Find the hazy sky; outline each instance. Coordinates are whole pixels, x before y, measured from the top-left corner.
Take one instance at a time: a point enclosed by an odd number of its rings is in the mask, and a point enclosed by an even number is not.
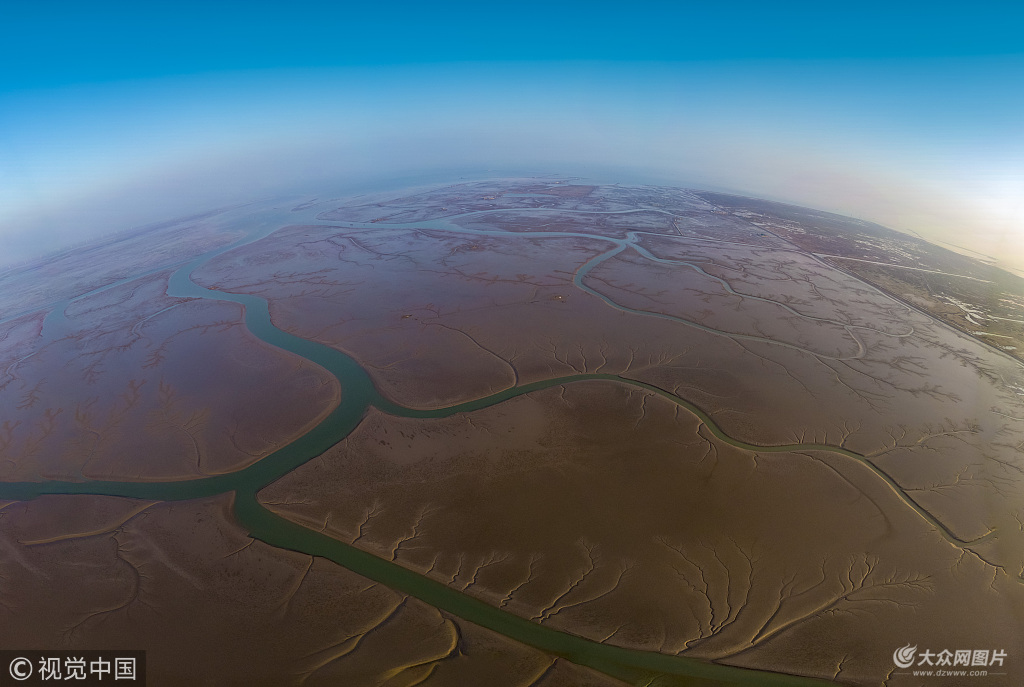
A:
[[[1024,270],[1024,10],[1018,2],[949,8],[931,3],[902,3],[898,10],[881,3],[536,3],[385,3],[376,8],[336,3],[240,3],[24,3],[2,9],[0,34],[0,263],[15,261],[96,235],[235,202],[286,193],[321,192],[475,173],[559,172],[625,182],[641,179],[728,190],[842,212],[995,256],[1005,265]]]

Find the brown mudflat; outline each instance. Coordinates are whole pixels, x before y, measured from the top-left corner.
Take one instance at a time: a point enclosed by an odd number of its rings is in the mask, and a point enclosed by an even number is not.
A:
[[[362,361],[386,396],[413,407],[440,407],[547,377],[597,372],[650,382],[703,408],[730,437],[754,444],[828,444],[856,451],[871,463],[815,451],[755,456],[718,444],[705,432],[637,421],[643,393],[580,384],[529,396],[534,411],[510,410],[525,400],[447,420],[411,420],[372,415],[348,441],[262,493],[276,510],[456,586],[523,615],[602,641],[819,676],[881,680],[892,668],[890,646],[911,634],[922,646],[973,637],[997,643],[1020,632],[1021,618],[1009,610],[1020,596],[1019,449],[1014,437],[1021,396],[998,380],[1021,377],[1016,365],[740,217],[696,203],[692,196],[658,197],[658,208],[682,229],[672,236],[653,220],[651,196],[601,198],[601,188],[569,202],[470,189],[463,205],[450,188],[435,201],[429,193],[401,201],[398,215],[376,214],[375,228],[295,227],[212,263],[198,277],[228,290],[240,288],[240,269],[272,253],[274,265],[300,264],[319,281],[314,299],[264,276],[258,284],[280,326],[338,347]],[[605,260],[581,277],[590,294],[572,284],[582,266],[628,237],[628,215],[587,215],[638,208],[632,247]],[[575,400],[573,439],[555,440],[567,397]],[[955,545],[937,534],[920,513],[932,515],[963,543],[992,534],[973,546]],[[980,608],[977,626],[951,633],[948,625],[968,608]],[[527,232],[575,232],[593,237],[516,238]],[[389,225],[446,216],[434,229]],[[322,217],[359,220],[361,210],[341,208]],[[731,456],[712,474],[706,454]],[[806,659],[824,634],[831,648]],[[715,237],[714,227],[731,216],[728,235]],[[639,470],[635,461],[661,453],[662,459]],[[665,400],[649,397],[646,408],[669,405]],[[516,450],[518,436],[537,440]]]
[[[261,500],[275,512],[533,620],[598,641],[634,648],[709,658],[744,665],[831,677],[839,666],[820,646],[822,636],[847,653],[842,668],[847,679],[871,679],[905,636],[930,646],[948,642],[950,617],[957,617],[958,632],[987,644],[1020,642],[1019,618],[1006,604],[1024,601],[1020,586],[972,553],[941,538],[881,481],[856,461],[820,452],[764,453],[737,449],[712,437],[696,418],[660,397],[609,382],[581,382],[533,393],[494,407],[441,420],[403,419],[375,412],[343,443],[261,492]]]
[[[336,380],[319,366],[265,344],[247,330],[238,304],[166,296],[168,273],[157,273],[73,301],[64,311],[66,321],[59,334],[47,336],[42,313],[26,316],[7,325],[7,335],[0,343],[0,358],[4,359],[0,395],[4,413],[0,434],[0,477],[6,481],[51,479],[66,480],[161,480],[189,478],[232,471],[252,463],[303,434],[337,405],[339,390]]]
[[[294,224],[200,264],[191,279],[209,289],[264,297],[276,327],[352,355],[387,401],[407,409],[439,409],[509,391],[513,396],[488,407],[443,417],[414,418],[370,408],[352,434],[259,492],[261,504],[287,518],[534,622],[601,643],[853,684],[916,684],[892,662],[896,648],[1007,650],[1009,658],[985,684],[1024,683],[1024,663],[1013,651],[1024,643],[1024,371],[1018,361],[891,295],[894,289],[829,256],[847,230],[873,239],[871,261],[892,236],[815,212],[793,213],[684,190],[519,179],[473,183],[344,205],[294,203]],[[40,646],[66,641],[85,647],[144,642],[165,679],[272,675],[327,684],[613,684],[604,677],[468,623],[321,560],[253,541],[234,523],[228,496],[170,504],[91,496],[53,496],[6,504],[0,512],[11,603],[2,612]],[[0,478],[9,481],[51,479],[186,480],[249,466],[312,428],[346,393],[325,370],[253,337],[237,304],[166,296],[167,272],[156,271],[70,303],[59,336],[41,310],[4,323]],[[563,377],[576,379],[523,394],[517,387]],[[988,267],[974,267],[960,275],[985,280]],[[179,666],[183,652],[196,652],[195,665]]]
[[[94,649],[146,649],[148,684],[335,685],[339,684],[446,685],[474,684],[527,685],[546,673],[544,685],[613,687],[622,683],[517,643],[432,608],[324,560],[271,547],[250,538],[232,521],[229,496],[171,504],[92,496],[49,496],[4,507],[0,540],[6,555],[0,560],[5,602],[0,608],[0,645],[11,648]]]

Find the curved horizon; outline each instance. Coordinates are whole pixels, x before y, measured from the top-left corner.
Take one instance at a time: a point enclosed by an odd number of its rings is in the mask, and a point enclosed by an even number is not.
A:
[[[51,17],[25,7],[13,12],[3,55],[30,55],[0,80],[0,263],[20,262],[95,237],[228,204],[286,193],[338,192],[397,180],[483,170],[642,178],[787,202],[872,221],[1017,270],[1024,270],[1024,131],[1017,114],[1024,109],[1024,46],[1011,30],[1013,8],[1001,18],[888,9],[885,23],[868,7],[857,13],[797,3],[770,11],[748,2],[718,9],[650,3],[629,13],[602,13],[576,4],[550,12],[526,3],[515,13],[455,6],[443,11],[398,4],[391,13],[301,3],[287,12],[263,7],[245,11],[229,3],[199,20],[195,6],[70,10]],[[44,29],[51,38],[44,52],[32,42]]]

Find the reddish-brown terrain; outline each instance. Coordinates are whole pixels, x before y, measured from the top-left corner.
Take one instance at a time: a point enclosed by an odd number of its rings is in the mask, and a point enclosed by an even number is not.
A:
[[[1008,657],[984,684],[1016,686],[1024,674],[1024,370],[1019,360],[926,303],[968,303],[963,289],[924,296],[864,272],[878,269],[968,281],[996,281],[989,265],[955,263],[944,252],[855,220],[748,199],[667,188],[603,186],[552,180],[506,180],[468,183],[369,201],[295,201],[269,211],[249,242],[207,257],[190,272],[196,297],[167,296],[168,268],[51,307],[9,315],[0,337],[3,377],[0,480],[34,485],[47,480],[187,481],[227,473],[221,495],[170,502],[91,495],[12,499],[0,512],[6,627],[22,627],[35,644],[151,646],[161,685],[200,674],[370,684],[616,684],[609,678],[419,601],[278,539],[235,507],[246,499],[334,544],[333,561],[352,547],[479,603],[480,621],[513,615],[567,636],[582,637],[613,673],[612,647],[754,670],[721,679],[755,685],[767,672],[861,685],[916,685],[915,677],[892,660],[896,648],[1006,650]],[[368,377],[327,369],[257,338],[231,293],[264,299],[276,328],[349,356]],[[330,447],[258,480],[234,475],[307,434],[336,407],[355,414]],[[195,666],[175,666],[173,656],[196,652]]]

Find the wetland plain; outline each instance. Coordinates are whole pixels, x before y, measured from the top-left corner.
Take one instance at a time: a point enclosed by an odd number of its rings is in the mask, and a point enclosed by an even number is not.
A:
[[[32,290],[32,308],[3,312],[0,461],[3,644],[147,648],[153,684],[171,684],[203,671],[268,684],[801,684],[912,685],[892,662],[899,646],[1008,650],[1009,659],[985,684],[1014,685],[1024,675],[1024,527],[1024,367],[1006,350],[855,266],[872,264],[840,245],[867,231],[881,247],[881,231],[846,218],[730,196],[671,188],[594,185],[571,180],[513,179],[464,183],[389,198],[295,201],[237,208],[188,224],[203,246],[176,261],[150,259],[138,272]],[[128,265],[139,243],[111,243],[105,257]],[[994,267],[958,264],[961,276],[986,280]],[[904,245],[903,269],[947,253],[928,248],[913,265]]]

